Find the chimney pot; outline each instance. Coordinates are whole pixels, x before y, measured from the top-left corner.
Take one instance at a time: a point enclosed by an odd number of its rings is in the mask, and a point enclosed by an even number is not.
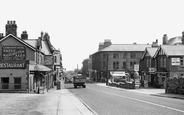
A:
[[[167,34],[164,34],[163,39],[163,45],[169,44],[168,43],[168,39]]]

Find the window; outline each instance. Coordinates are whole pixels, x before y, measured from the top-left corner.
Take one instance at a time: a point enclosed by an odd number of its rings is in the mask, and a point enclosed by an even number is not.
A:
[[[147,58],[146,67],[151,67],[151,58]]]
[[[113,58],[115,58],[115,59],[119,58],[119,57],[118,53],[113,53]]]
[[[15,77],[14,80],[14,89],[21,89],[21,78],[19,77]]]
[[[130,68],[133,68],[134,66],[134,62],[130,62]]]
[[[182,56],[180,59],[180,65],[183,66],[184,66],[184,61]]]
[[[54,62],[57,63],[57,58],[58,57],[54,56]]]
[[[106,57],[106,53],[103,53],[103,59],[107,58]]]
[[[119,69],[119,62],[116,62],[116,69]]]
[[[181,78],[184,78],[184,74],[181,74]]]
[[[155,63],[154,67],[157,67],[157,62],[155,58]]]
[[[163,62],[162,57],[160,59],[160,67],[163,67],[163,64],[162,66]]]
[[[130,58],[135,59],[136,57],[136,53],[131,53],[130,56]]]
[[[166,67],[166,57],[163,57],[163,67]]]
[[[113,69],[119,69],[119,62],[113,62]]]
[[[106,68],[106,64],[104,60],[103,65],[103,67],[101,68],[105,69]]]
[[[126,62],[123,62],[123,69],[126,69]]]
[[[126,53],[123,53],[123,59],[126,59]]]
[[[9,89],[9,78],[7,77],[2,77],[1,79],[2,89]]]

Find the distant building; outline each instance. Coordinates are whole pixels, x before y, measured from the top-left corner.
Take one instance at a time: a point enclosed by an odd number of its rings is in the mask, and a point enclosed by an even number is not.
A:
[[[83,64],[82,69],[82,74],[86,77],[87,77],[91,78],[92,74],[92,60],[90,55],[89,58],[88,58],[84,60],[83,59],[82,66]]]
[[[107,47],[103,47],[103,50],[102,47],[102,43],[99,44],[99,51],[98,51],[93,54],[92,55],[92,67],[95,77],[97,77],[97,81],[103,81],[110,77],[110,73],[117,71],[121,71],[127,73],[132,74],[136,71],[139,71],[139,62],[146,47],[151,47],[151,44],[135,44],[137,43],[131,44],[112,44],[110,43],[112,42],[108,43]],[[105,42],[106,42],[105,40],[104,44],[105,46]],[[138,66],[135,66],[136,65]]]

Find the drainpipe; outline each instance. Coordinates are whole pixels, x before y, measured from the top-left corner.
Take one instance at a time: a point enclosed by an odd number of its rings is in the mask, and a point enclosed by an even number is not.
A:
[[[109,74],[108,69],[108,62],[109,58],[108,60],[109,56],[108,55],[109,55],[107,51],[107,66],[106,65],[107,69],[106,67],[107,76],[106,81],[106,85],[108,85]]]

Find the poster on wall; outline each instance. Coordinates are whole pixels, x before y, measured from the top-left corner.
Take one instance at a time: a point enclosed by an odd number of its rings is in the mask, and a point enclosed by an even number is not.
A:
[[[2,49],[2,60],[5,61],[22,61],[26,59],[26,48],[23,46],[3,46]]]
[[[171,65],[180,65],[180,58],[171,58]]]
[[[44,65],[45,65],[49,66],[54,64],[54,57],[51,55],[46,55],[44,58]]]

